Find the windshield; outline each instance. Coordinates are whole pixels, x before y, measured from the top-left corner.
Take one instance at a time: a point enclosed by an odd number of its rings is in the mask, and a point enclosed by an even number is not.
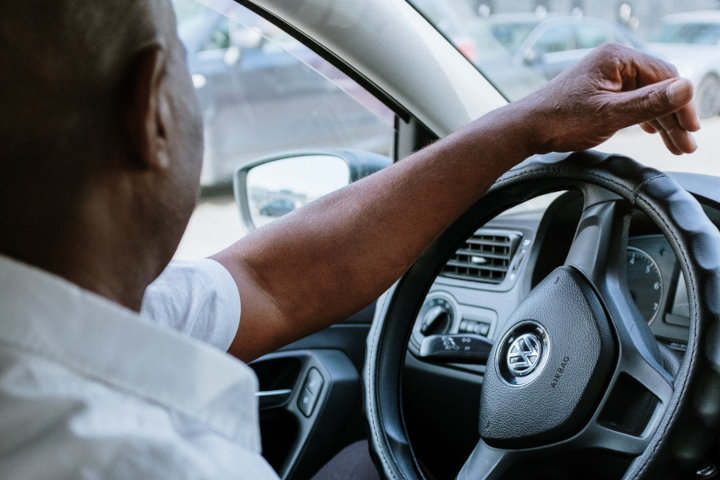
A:
[[[507,48],[510,53],[516,52],[524,41],[539,23],[539,19],[530,19],[526,21],[515,21],[510,17],[494,18],[490,25],[490,29],[493,35]]]
[[[613,2],[526,0],[507,1],[487,0],[407,0],[417,9],[462,52],[509,101],[514,101],[530,93],[582,58],[590,49],[607,42],[621,43],[662,58],[674,64],[681,75],[691,80],[695,88],[695,104],[701,119],[702,130],[695,135],[699,148],[694,154],[678,158],[667,152],[658,136],[647,134],[638,127],[627,128],[600,146],[599,150],[624,154],[665,171],[686,171],[719,175],[720,170],[716,161],[720,140],[720,10],[703,10],[716,3],[700,0],[640,0]],[[483,32],[491,35],[495,41],[489,42],[482,37]]]

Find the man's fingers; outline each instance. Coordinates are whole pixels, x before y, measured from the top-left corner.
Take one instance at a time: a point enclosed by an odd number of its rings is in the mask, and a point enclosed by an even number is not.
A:
[[[691,132],[697,131],[701,128],[698,116],[695,107],[693,103],[689,103],[675,113],[679,124],[684,130]]]
[[[692,97],[692,86],[685,79],[669,79],[657,83],[626,91],[615,94],[613,100],[613,108],[620,119],[629,125],[648,121],[668,115],[685,107]],[[688,117],[687,122],[693,123]]]
[[[648,133],[653,134],[658,133],[657,127],[653,126],[651,122],[642,122],[640,125],[641,128]]]
[[[679,155],[683,153],[676,145],[673,140],[663,128],[658,128],[658,132],[660,135],[667,149],[672,153],[676,155]]]
[[[682,78],[678,78],[670,81],[665,89],[667,97],[670,103],[676,106],[683,106],[687,104],[692,100],[693,92],[693,88],[691,83],[689,80]]]
[[[660,131],[665,133],[672,142],[675,147],[682,152],[687,153],[695,152],[697,146],[690,132],[681,125],[677,113],[661,117],[656,121],[660,126]]]
[[[620,99],[619,111],[624,113],[626,121],[640,124],[643,129],[651,133],[659,132],[667,148],[674,154],[690,153],[696,150],[697,146],[690,132],[698,130],[700,126],[695,110],[690,102],[693,94],[692,84],[686,79],[671,79],[620,94]]]
[[[619,95],[619,110],[627,116],[628,120],[634,123],[639,123],[666,116],[687,106],[692,99],[693,91],[691,83],[685,79],[670,79],[643,87],[625,92]],[[688,109],[683,115],[683,122],[690,126],[697,125],[697,119],[693,119],[694,109]]]
[[[683,105],[680,109],[675,112],[674,117],[680,127],[686,131],[696,131],[700,129],[699,120],[694,106],[691,102],[693,95],[693,87],[689,80],[681,78],[672,82],[667,89],[668,99],[675,105]]]
[[[691,153],[696,150],[697,146],[691,133],[685,130],[680,127],[677,120],[673,114],[663,119],[655,119],[646,123],[648,128],[643,127],[644,130],[650,133],[659,133],[667,148],[674,154],[679,155],[683,153]]]

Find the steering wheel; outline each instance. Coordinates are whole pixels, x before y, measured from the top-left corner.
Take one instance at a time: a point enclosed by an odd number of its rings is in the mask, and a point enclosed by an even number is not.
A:
[[[609,458],[622,460],[621,478],[692,479],[716,437],[720,420],[720,235],[695,199],[667,175],[625,157],[589,152],[534,156],[503,175],[486,195],[453,224],[379,301],[374,323],[369,335],[364,378],[366,417],[374,461],[388,479],[425,478],[412,449],[403,420],[400,386],[409,337],[423,300],[440,269],[461,242],[486,221],[510,207],[548,191],[578,189],[585,205],[566,261],[537,285],[504,324],[489,355],[481,392],[479,440],[457,477],[461,479],[510,479],[537,459],[553,455],[580,455],[588,451],[601,451]],[[665,235],[679,262],[688,290],[690,326],[687,350],[676,373],[665,368],[655,339],[629,296],[625,276],[628,229],[633,208],[645,213]],[[525,371],[515,369],[519,351],[528,360]]]

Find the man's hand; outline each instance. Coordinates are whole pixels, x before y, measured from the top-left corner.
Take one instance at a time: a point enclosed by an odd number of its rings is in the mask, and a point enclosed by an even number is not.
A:
[[[544,88],[522,100],[525,108],[535,113],[525,117],[534,124],[527,126],[539,151],[571,151],[591,148],[605,141],[618,130],[639,123],[647,132],[660,134],[668,150],[675,154],[690,153],[697,148],[691,133],[701,127],[691,100],[694,91],[688,80],[679,78],[676,69],[666,62],[623,46],[610,44],[599,48],[589,54],[581,61],[547,84]]]

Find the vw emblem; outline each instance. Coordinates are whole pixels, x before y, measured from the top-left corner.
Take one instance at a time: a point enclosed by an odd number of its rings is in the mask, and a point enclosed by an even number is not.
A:
[[[524,333],[518,337],[511,343],[507,353],[506,359],[508,371],[512,374],[519,377],[528,375],[536,369],[540,362],[542,355],[542,340],[534,333]]]

